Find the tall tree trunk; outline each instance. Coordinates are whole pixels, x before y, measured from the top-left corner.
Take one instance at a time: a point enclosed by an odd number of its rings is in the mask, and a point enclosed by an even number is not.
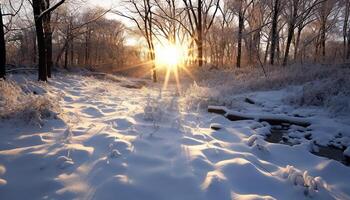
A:
[[[283,61],[283,66],[286,66],[288,62],[288,60],[290,48],[294,34],[294,31],[297,18],[298,10],[298,6],[299,0],[293,0],[292,18],[288,24],[287,42],[286,46],[285,53]]]
[[[73,38],[71,38],[70,43],[70,65],[73,66],[75,65],[74,58],[74,42]]]
[[[46,41],[46,54],[47,70],[47,74],[48,78],[51,78],[52,76],[53,59],[52,44],[52,33],[47,33],[45,37]]]
[[[33,5],[32,3],[33,8],[34,16],[36,31],[37,38],[37,42],[39,53],[39,69],[38,80],[41,81],[47,81],[47,75],[46,56],[46,49],[44,33],[43,27],[43,23],[42,18],[39,18],[39,17],[41,13],[41,0],[33,0]]]
[[[32,63],[33,65],[37,63],[37,55],[38,57],[37,52],[37,41],[35,31],[33,34],[33,39],[32,37],[33,41],[32,39],[33,45],[33,58],[32,56],[33,60],[32,59],[33,63]]]
[[[326,20],[322,20],[321,29],[321,35],[320,42],[322,53],[322,58],[323,56],[322,60],[324,61],[326,56]]]
[[[347,50],[349,47],[347,46],[348,30],[348,24],[350,8],[350,0],[345,0],[345,7],[343,27],[343,58],[346,59],[347,57]]]
[[[297,33],[295,41],[294,56],[294,60],[297,60],[298,58],[299,51],[300,39],[302,30],[303,24],[301,24],[298,26]]]
[[[271,40],[270,57],[270,64],[273,65],[274,65],[275,61],[276,43],[277,45],[278,35],[278,24],[279,6],[279,0],[275,0],[274,2],[273,11],[272,28],[271,35]]]
[[[154,82],[156,82],[158,81],[157,72],[155,64],[155,50],[154,46],[153,39],[152,24],[153,18],[151,10],[150,0],[147,0],[149,11],[149,32],[151,48],[152,64],[152,77]]]
[[[268,54],[270,46],[270,41],[271,35],[269,35],[266,44],[267,42],[266,46],[264,58],[264,64],[266,64],[268,56]]]
[[[65,57],[64,62],[64,69],[68,69],[68,57],[69,45],[67,42],[67,45],[65,47],[65,54],[64,59]]]
[[[242,46],[242,38],[244,37],[242,37],[244,25],[244,18],[242,8],[242,2],[241,2],[239,14],[239,24],[238,37],[238,41],[237,56],[237,60],[236,64],[237,68],[240,68],[241,66],[241,62]]]
[[[48,78],[51,78],[52,74],[53,58],[52,51],[52,37],[51,18],[51,12],[48,12],[43,18],[44,32],[46,53],[46,60],[47,74]],[[48,9],[50,6],[50,0],[45,0],[45,7],[42,8]]]
[[[2,15],[1,4],[0,5],[0,79],[4,79],[6,74],[6,49],[5,36],[3,27],[4,27]]]
[[[198,16],[197,33],[197,37],[198,35],[197,42],[197,50],[198,55],[197,60],[198,58],[198,63],[199,67],[202,67],[203,65],[203,35],[202,18],[202,0],[198,0]]]
[[[91,31],[89,27],[86,29],[88,29],[85,37],[85,65],[87,66],[91,63],[89,62],[90,60],[90,46],[89,42],[90,44]]]
[[[347,39],[347,52],[346,55],[347,53],[346,58],[349,59],[350,59],[350,30],[348,30]]]
[[[283,66],[286,66],[288,62],[289,53],[291,44],[293,38],[294,32],[294,25],[289,25],[288,29],[288,33],[286,46],[285,53],[283,61]]]

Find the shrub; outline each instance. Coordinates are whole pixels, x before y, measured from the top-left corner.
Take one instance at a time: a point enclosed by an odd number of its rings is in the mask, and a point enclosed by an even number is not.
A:
[[[58,100],[52,97],[48,94],[36,95],[33,93],[28,93],[24,92],[20,86],[16,83],[12,81],[0,81],[0,118],[5,119],[17,119],[25,121],[27,123],[38,125],[43,125],[44,119],[56,117],[58,112],[60,111],[58,103]]]

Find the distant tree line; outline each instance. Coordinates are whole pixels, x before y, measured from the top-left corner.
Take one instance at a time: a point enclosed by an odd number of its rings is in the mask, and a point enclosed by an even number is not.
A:
[[[112,67],[131,65],[138,60],[138,53],[136,48],[125,46],[125,26],[117,20],[106,19],[106,14],[111,10],[99,8],[80,9],[80,7],[85,5],[86,1],[52,0],[33,0],[29,1],[7,0],[0,7],[1,18],[0,19],[0,57],[0,77],[5,79],[6,71],[6,65],[33,66],[38,67],[38,80],[45,81],[51,77],[53,67],[61,67],[67,69],[71,67],[83,67],[113,71]]]
[[[155,44],[160,42],[167,41],[172,44],[186,44],[188,48],[188,64],[197,66],[210,65],[214,68],[221,68],[255,66],[268,64],[285,66],[294,63],[309,63],[346,62],[350,57],[350,28],[349,24],[350,8],[350,0],[129,0],[115,1],[119,6],[108,10],[100,8],[78,9],[87,2],[83,0],[32,0],[28,1],[20,0],[5,0],[0,6],[0,72],[0,77],[5,77],[5,65],[10,64],[37,65],[39,70],[39,80],[45,81],[51,77],[51,70],[53,66],[61,66],[67,68],[74,66],[81,66],[95,68],[112,68],[116,66],[133,66],[145,59],[151,68],[153,80],[157,80],[156,66],[154,62],[155,56]],[[135,28],[104,17],[108,13],[114,13],[131,21]],[[145,55],[139,46],[132,47],[125,45],[128,38],[126,32],[143,41],[138,44],[147,50]]]
[[[120,15],[133,20],[141,32],[147,30],[148,34],[142,34],[148,42],[151,38],[161,40],[167,39],[170,43],[188,41],[192,56],[200,67],[207,62],[215,67],[236,67],[253,66],[261,64],[282,65],[299,62],[320,62],[335,61],[342,62],[350,59],[350,38],[349,15],[350,6],[349,0],[124,0],[122,4],[124,8],[115,11]],[[151,47],[148,52],[153,52]]]

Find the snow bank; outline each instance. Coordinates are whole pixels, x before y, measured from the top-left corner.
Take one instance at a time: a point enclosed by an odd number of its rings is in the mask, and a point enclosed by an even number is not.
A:
[[[55,76],[47,86],[35,82],[24,90],[20,81],[3,83],[3,90],[9,94],[9,99],[1,95],[1,105],[9,104],[16,100],[13,109],[16,117],[24,112],[17,107],[24,105],[31,109],[34,103],[27,99],[47,98],[48,106],[58,102],[49,95],[65,95],[60,102],[65,118],[62,124],[49,118],[44,128],[20,126],[14,121],[2,121],[9,124],[8,131],[0,134],[0,192],[2,199],[109,199],[116,196],[120,199],[171,199],[192,200],[231,199],[312,199],[349,199],[350,187],[348,183],[350,179],[349,168],[335,161],[331,161],[309,153],[309,143],[292,146],[268,143],[264,139],[274,127],[264,122],[249,120],[232,122],[222,116],[204,112],[188,111],[181,106],[193,107],[182,103],[174,86],[162,91],[162,84],[138,90],[124,87],[122,82],[106,80],[98,80],[92,77],[75,75]],[[284,109],[281,99],[286,94],[284,89],[281,93],[271,92],[256,93],[251,96],[255,104],[245,104],[244,98],[232,96],[242,102],[246,108],[240,113],[252,113],[255,117],[270,114],[287,114],[283,112],[296,109]],[[197,109],[202,96],[193,93],[194,98],[186,99]],[[219,91],[211,92],[208,87],[198,84],[204,98]],[[338,133],[320,126],[315,122],[311,128],[313,132],[321,130],[333,133]],[[301,131],[306,129],[299,126],[291,126],[292,131]],[[42,106],[51,112],[57,107]],[[211,130],[210,125],[219,126],[220,130]],[[349,128],[343,128],[342,136],[349,136],[345,132]],[[343,192],[343,198],[332,198]],[[337,125],[331,123],[331,127],[338,129]],[[317,177],[322,177],[326,184]],[[330,124],[322,122],[325,127]]]
[[[301,106],[320,106],[325,107],[332,113],[345,114],[350,112],[350,79],[346,78],[342,75],[338,77],[333,77],[317,81],[307,83],[302,87],[301,91],[285,98],[290,103],[295,104]]]
[[[56,117],[59,110],[58,99],[50,96],[44,92],[45,90],[39,86],[35,87],[34,86],[29,88],[27,83],[27,87],[23,87],[15,82],[11,81],[0,81],[0,118],[5,119],[19,119],[31,124],[42,125],[44,119]]]
[[[347,78],[350,77],[350,69],[340,66],[318,65],[291,65],[293,66],[283,67],[278,66],[272,67],[266,67],[267,77],[265,77],[263,72],[258,68],[249,68],[217,71],[205,69],[200,69],[195,72],[195,76],[198,81],[188,88],[185,94],[186,105],[191,108],[204,107],[207,105],[216,105],[225,106],[231,108],[241,108],[244,100],[238,98],[237,94],[253,91],[275,90],[291,86],[302,86],[302,90],[294,96],[290,96],[286,97],[286,102],[306,106],[319,106],[328,108],[333,113],[342,114],[350,112],[350,80]]]

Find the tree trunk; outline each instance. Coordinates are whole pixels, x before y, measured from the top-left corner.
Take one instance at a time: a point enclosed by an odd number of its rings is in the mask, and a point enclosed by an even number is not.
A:
[[[323,20],[321,26],[321,36],[320,41],[321,39],[320,43],[322,52],[322,58],[323,56],[322,60],[324,61],[326,56],[326,20]]]
[[[349,59],[350,57],[350,30],[348,30],[347,39],[347,52],[346,55],[347,53],[346,58]]]
[[[153,82],[158,82],[157,71],[155,63],[155,50],[153,40],[152,24],[153,18],[151,10],[150,0],[146,1],[148,2],[149,12],[150,17],[149,18],[149,27],[150,41],[151,47],[152,63],[152,72],[153,72],[152,74]]]
[[[300,24],[298,27],[297,33],[295,41],[294,56],[294,60],[297,60],[298,58],[299,51],[300,39],[302,30],[303,24]]]
[[[278,38],[278,34],[277,29],[278,23],[279,5],[279,0],[275,0],[273,10],[272,28],[271,35],[271,40],[270,57],[270,64],[273,65],[274,65],[275,61],[275,56],[276,46]]]
[[[67,42],[67,45],[65,47],[65,54],[64,59],[65,57],[64,64],[64,69],[68,69],[68,57],[69,45]]]
[[[265,52],[264,59],[264,64],[266,64],[268,56],[268,54],[270,46],[270,40],[271,36],[269,35],[268,39],[267,39]]]
[[[37,52],[37,48],[36,39],[36,35],[37,34],[33,33],[33,39],[32,37],[33,41],[32,39],[33,45],[33,58],[32,56],[33,60],[32,61],[34,62],[32,63],[33,65],[37,63],[37,55],[38,57]]]
[[[33,8],[35,24],[36,29],[37,41],[38,48],[39,54],[39,71],[38,80],[41,81],[47,81],[47,75],[46,56],[46,49],[44,33],[43,26],[43,22],[41,18],[39,18],[39,17],[41,13],[41,0],[33,0],[33,5],[32,3]]]
[[[203,66],[203,35],[202,18],[202,0],[198,0],[198,17],[197,34],[198,38],[197,39],[197,44],[198,56],[197,56],[199,68]]]
[[[2,12],[1,7],[1,3],[0,5],[0,79],[4,79],[6,74],[6,49],[5,36],[3,26]]]
[[[89,64],[90,57],[90,53],[89,49],[90,51],[89,46],[91,45],[89,45],[91,34],[91,33],[89,26],[85,37],[85,64],[87,67],[90,63]]]
[[[52,37],[51,18],[51,12],[48,12],[43,18],[44,32],[46,53],[46,58],[47,76],[49,78],[51,78],[52,74],[51,75],[53,63],[52,46]],[[50,0],[45,0],[47,6],[42,8],[48,9],[50,6]]]
[[[345,3],[345,11],[344,15],[343,30],[343,58],[346,59],[347,57],[347,50],[349,47],[347,46],[348,26],[350,4],[350,1],[348,0],[346,0]]]
[[[283,66],[286,66],[288,62],[289,53],[292,40],[294,36],[294,31],[297,18],[298,10],[298,8],[299,0],[294,0],[293,3],[292,15],[292,19],[290,21],[288,25],[287,41],[284,58],[283,61]]]
[[[44,34],[47,36],[45,36],[46,42],[46,54],[47,74],[48,78],[51,78],[52,76],[53,59],[52,44],[52,33],[48,33]]]
[[[288,62],[289,52],[290,48],[294,33],[294,25],[290,24],[288,28],[287,44],[286,45],[285,53],[283,61],[283,66],[286,66]]]
[[[237,68],[240,68],[241,66],[241,62],[242,46],[242,37],[244,25],[244,18],[242,10],[242,4],[239,12],[239,24],[238,37],[238,41],[237,56],[237,60],[236,64]]]
[[[72,37],[70,40],[70,65],[73,66],[75,65],[74,58],[74,41]]]

